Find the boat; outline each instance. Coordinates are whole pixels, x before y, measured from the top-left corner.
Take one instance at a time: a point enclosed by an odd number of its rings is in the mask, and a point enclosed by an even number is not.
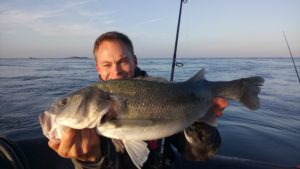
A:
[[[1,134],[0,135],[0,168],[3,169],[73,169],[74,167],[71,160],[60,157],[58,154],[48,147],[48,141],[46,137],[44,137],[40,128],[35,129],[31,129],[17,130]],[[282,166],[266,162],[258,161],[236,157],[232,157],[220,155],[216,155],[211,159],[207,161],[203,162],[191,161],[182,158],[180,154],[176,152],[176,159],[175,163],[177,168],[194,169],[253,169],[300,169],[300,165],[296,166]]]

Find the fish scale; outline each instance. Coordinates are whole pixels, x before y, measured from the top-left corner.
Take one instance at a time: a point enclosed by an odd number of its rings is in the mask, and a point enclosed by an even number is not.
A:
[[[127,80],[114,80],[110,81],[103,82],[98,85],[99,89],[103,90],[107,92],[111,95],[117,96],[115,98],[120,98],[118,102],[123,102],[122,98],[126,98],[128,109],[123,110],[120,114],[120,118],[127,119],[159,119],[166,120],[177,119],[181,119],[185,118],[187,114],[183,112],[194,112],[198,109],[197,105],[198,105],[199,100],[195,99],[194,93],[196,92],[190,89],[191,84],[187,84],[167,83],[162,83],[154,81],[139,80],[136,84],[134,80],[129,81]],[[158,100],[162,104],[156,104]],[[141,112],[147,112],[145,113],[139,113]],[[122,90],[118,89],[122,88]]]

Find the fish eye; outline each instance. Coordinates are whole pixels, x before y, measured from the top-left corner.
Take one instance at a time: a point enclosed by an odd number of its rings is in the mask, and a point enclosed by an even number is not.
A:
[[[104,92],[99,95],[97,96],[101,99],[110,100],[110,98],[111,98],[109,93],[108,92]]]
[[[68,98],[64,98],[62,99],[58,102],[58,106],[61,107],[63,107],[67,104]]]
[[[104,95],[107,100],[111,99],[110,98],[110,96],[108,92],[105,92]]]

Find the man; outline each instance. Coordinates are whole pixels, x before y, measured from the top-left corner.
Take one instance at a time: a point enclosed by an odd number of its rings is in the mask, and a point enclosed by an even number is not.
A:
[[[61,156],[67,158],[71,158],[74,164],[76,169],[91,168],[135,168],[126,152],[122,152],[122,145],[117,141],[97,135],[95,129],[89,129],[77,130],[69,128],[65,130],[60,143],[54,143],[49,141],[49,146]],[[172,143],[186,158],[193,160],[206,160],[215,154],[220,144],[220,136],[216,128],[208,126],[209,125],[200,122],[196,122],[186,130],[186,136],[182,132],[166,139],[163,151],[163,159],[160,153],[161,140],[148,141],[148,145],[150,152],[148,159],[142,168],[157,168],[163,165],[167,168],[174,168],[175,155],[171,146]],[[131,40],[125,35],[118,32],[108,32],[101,35],[96,41],[94,47],[94,52],[96,67],[100,80],[125,79],[133,78],[139,76],[143,77],[147,76],[147,72],[140,70],[137,66],[137,59],[134,53],[134,49]],[[221,98],[216,98],[211,109],[217,116],[227,106],[227,102]],[[190,139],[187,142],[186,137]]]

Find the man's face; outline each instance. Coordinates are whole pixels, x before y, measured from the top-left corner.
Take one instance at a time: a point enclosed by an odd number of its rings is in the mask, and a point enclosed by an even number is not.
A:
[[[116,40],[110,41],[105,40],[99,45],[98,49],[95,54],[96,58],[96,69],[102,80],[122,79],[126,79],[131,78],[134,76],[134,71],[136,67],[137,62],[135,57],[122,42]]]

